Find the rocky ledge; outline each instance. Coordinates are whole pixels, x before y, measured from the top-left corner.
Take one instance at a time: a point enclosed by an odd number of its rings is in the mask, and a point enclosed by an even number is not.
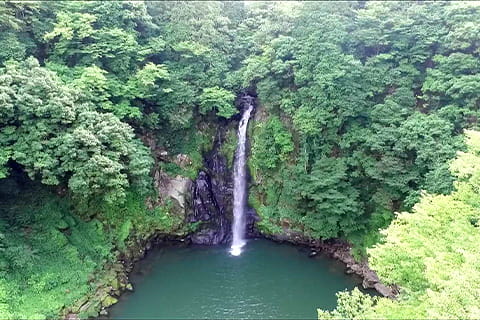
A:
[[[62,312],[64,320],[76,320],[80,319],[79,314],[82,318],[91,317],[97,319],[108,314],[107,309],[118,301],[118,297],[125,291],[133,291],[133,286],[129,281],[128,276],[137,261],[143,258],[147,252],[153,247],[168,243],[189,241],[185,239],[185,234],[178,234],[174,235],[166,234],[157,234],[145,239],[139,239],[125,252],[119,254],[115,263],[109,264],[104,266],[103,270],[98,273],[95,278],[96,288],[92,294],[86,296],[75,304]]]
[[[106,267],[107,272],[102,276],[97,289],[93,296],[89,296],[64,312],[64,318],[69,320],[78,319],[78,314],[86,314],[90,316],[106,315],[107,308],[116,302],[121,293],[127,290],[134,290],[128,280],[128,274],[132,270],[134,263],[144,257],[147,251],[154,246],[175,242],[183,242],[192,243],[192,239],[186,235],[174,235],[158,234],[148,239],[139,241],[125,253],[119,256],[117,263]],[[359,262],[355,260],[351,253],[351,245],[344,241],[338,240],[332,240],[324,241],[311,239],[302,234],[297,232],[287,231],[281,234],[273,235],[262,235],[257,232],[250,232],[250,238],[263,237],[278,242],[285,242],[309,248],[311,257],[320,254],[324,254],[330,257],[338,260],[345,264],[346,269],[345,272],[349,274],[355,274],[363,278],[362,285],[364,289],[373,289],[385,297],[395,299],[399,292],[397,286],[387,286],[381,283],[380,279],[374,271],[369,268],[367,260]]]

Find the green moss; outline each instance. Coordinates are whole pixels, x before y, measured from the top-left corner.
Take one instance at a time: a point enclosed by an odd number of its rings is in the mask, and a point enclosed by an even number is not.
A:
[[[187,131],[178,132],[178,136],[175,145],[171,146],[170,152],[174,157],[178,154],[183,154],[187,156],[190,161],[181,166],[172,159],[168,162],[164,162],[160,163],[161,168],[168,174],[173,177],[179,175],[193,179],[197,177],[198,172],[204,165],[203,155],[211,150],[212,150],[215,136],[215,127],[210,125],[203,125],[201,124],[197,127]]]
[[[133,241],[137,238],[145,239],[155,232],[171,233],[180,228],[184,217],[171,213],[171,203],[167,203],[165,206],[149,209],[146,207],[144,197],[134,191],[130,191],[127,195],[125,203],[121,204],[103,204],[97,217],[105,222],[105,228],[112,234],[119,249],[123,249],[128,246],[129,241]]]
[[[185,170],[175,163],[171,162],[161,162],[160,164],[160,168],[170,176],[174,177],[178,175],[186,175]]]
[[[87,212],[75,210],[75,203],[68,197],[61,198],[39,186],[30,185],[15,197],[3,197],[0,203],[0,276],[0,316],[6,319],[30,319],[34,317],[57,318],[61,310],[75,305],[79,307],[83,305],[82,310],[77,310],[84,316],[95,316],[101,301],[104,307],[114,302],[112,297],[103,298],[95,294],[98,288],[107,285],[116,289],[120,287],[115,272],[104,271],[103,268],[115,261],[116,253],[115,248],[125,250],[138,239],[146,239],[155,232],[172,233],[185,233],[183,226],[183,216],[175,215],[170,212],[170,204],[150,210],[146,208],[144,196],[131,189],[128,193],[124,204],[98,204]],[[8,304],[8,312],[1,309],[3,300]],[[93,215],[94,219],[87,219]]]
[[[252,144],[252,153],[248,160],[248,166],[255,184],[249,190],[249,203],[256,211],[260,218],[257,226],[262,233],[267,234],[280,234],[284,232],[282,225],[282,220],[290,230],[301,229],[301,223],[294,219],[298,216],[292,213],[292,200],[290,196],[285,193],[285,184],[288,179],[289,166],[286,160],[293,149],[293,141],[291,136],[280,121],[279,117],[265,116],[265,120],[254,123],[249,128],[249,133]]]
[[[85,221],[79,219],[71,210],[71,201],[67,198],[62,198],[41,188],[34,187],[24,191],[16,197],[2,199],[0,209],[0,233],[2,240],[0,247],[0,273],[3,281],[0,281],[0,293],[5,293],[10,313],[2,314],[2,318],[25,319],[36,317],[57,318],[60,310],[76,302],[94,290],[91,280],[96,272],[102,268],[105,262],[113,260],[111,238],[109,234],[104,232],[102,223],[97,220]],[[66,221],[59,225],[58,221]]]
[[[276,205],[269,205],[265,195],[265,191],[261,185],[257,185],[250,189],[249,196],[249,205],[255,209],[260,219],[256,224],[259,230],[264,234],[274,235],[275,234],[280,234],[284,231],[280,225],[280,219]]]
[[[103,307],[108,307],[118,302],[118,299],[109,295],[104,298],[106,299],[103,299],[102,304]]]
[[[227,159],[227,166],[232,169],[235,155],[236,147],[237,147],[238,139],[236,132],[236,129],[233,127],[231,127],[227,130],[226,134],[225,139],[220,149],[221,154]]]
[[[294,148],[292,135],[285,127],[279,118],[275,116],[271,116],[264,122],[259,122],[255,124],[255,128],[253,132],[254,139],[252,144],[251,165],[255,172],[259,170],[264,171],[271,171],[277,168],[288,160],[289,155],[293,152]]]
[[[193,233],[197,231],[201,226],[203,222],[204,221],[196,221],[198,222],[194,222],[186,224],[185,227],[186,233]]]

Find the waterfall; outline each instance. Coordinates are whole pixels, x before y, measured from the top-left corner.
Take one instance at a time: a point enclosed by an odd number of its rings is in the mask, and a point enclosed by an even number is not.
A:
[[[237,256],[241,254],[242,248],[245,244],[244,236],[246,227],[245,224],[245,213],[247,198],[247,182],[246,159],[247,128],[250,116],[253,109],[252,97],[247,96],[245,100],[246,102],[246,106],[239,125],[237,136],[238,136],[238,141],[234,163],[234,182],[233,197],[234,201],[233,206],[233,214],[234,218],[232,230],[233,234],[233,239],[230,252],[232,255]]]

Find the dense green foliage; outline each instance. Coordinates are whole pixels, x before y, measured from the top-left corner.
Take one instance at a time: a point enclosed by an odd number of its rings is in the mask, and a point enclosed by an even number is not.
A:
[[[22,45],[31,49],[20,50],[0,60],[4,65],[0,86],[2,103],[1,110],[1,164],[5,165],[10,160],[22,165],[32,178],[40,178],[44,184],[65,184],[75,193],[87,197],[100,194],[110,201],[121,200],[129,185],[142,184],[148,186],[148,176],[151,164],[147,151],[133,135],[131,126],[142,135],[154,130],[163,133],[156,136],[158,146],[167,148],[190,135],[195,135],[195,126],[198,120],[193,117],[197,107],[202,115],[214,110],[219,116],[228,118],[236,113],[233,93],[221,87],[232,62],[228,54],[223,53],[230,45],[228,20],[221,20],[222,3],[212,3],[203,5],[181,3],[167,5],[160,3],[100,2],[42,2],[27,4],[2,2],[1,11],[5,35],[5,47],[14,48]],[[205,9],[211,9],[198,24],[191,25],[190,17]],[[8,62],[10,58],[24,60],[29,54],[40,60],[41,67],[31,56],[23,63]],[[209,35],[192,41],[192,33]],[[1,175],[8,175],[8,166],[2,166]],[[38,150],[34,157],[27,156],[28,151]],[[210,25],[211,20],[218,20],[218,24]],[[196,152],[195,147],[187,151]]]
[[[257,226],[265,233],[298,232],[313,238],[345,238],[354,243],[357,254],[380,240],[379,228],[384,228],[395,218],[394,211],[412,209],[424,190],[437,196],[424,197],[411,216],[402,213],[395,222],[385,244],[371,251],[372,263],[386,282],[401,285],[405,299],[397,303],[363,297],[358,292],[341,294],[337,315],[347,315],[353,302],[364,305],[365,314],[382,306],[394,310],[386,315],[409,316],[398,307],[415,302],[426,317],[448,316],[443,309],[428,309],[433,301],[459,300],[458,296],[440,296],[450,280],[462,274],[433,277],[437,263],[431,252],[435,246],[448,247],[453,238],[436,238],[415,257],[410,256],[420,242],[405,244],[404,265],[390,273],[394,257],[388,244],[407,232],[400,223],[424,225],[418,233],[447,234],[444,220],[432,220],[428,212],[438,211],[447,220],[458,214],[453,235],[461,238],[477,229],[464,225],[467,218],[476,221],[475,185],[474,151],[466,154],[453,163],[454,173],[460,177],[456,191],[448,161],[465,148],[462,138],[464,128],[476,128],[480,102],[480,48],[479,35],[480,7],[475,2],[262,2],[61,1],[18,2],[2,1],[0,9],[0,185],[24,181],[22,193],[0,201],[0,318],[52,318],[94,289],[89,280],[121,251],[127,250],[134,239],[147,237],[158,230],[174,232],[182,222],[166,203],[157,202],[151,176],[158,177],[159,171],[194,178],[203,164],[203,154],[211,149],[218,125],[224,125],[236,117],[235,97],[244,90],[258,94],[258,105],[249,132],[252,147],[248,165],[253,178],[249,201],[261,218]],[[221,150],[231,166],[236,142],[231,121]],[[466,294],[465,303],[451,304],[452,315],[476,314]],[[432,273],[415,272],[427,259]],[[474,263],[465,257],[438,257]],[[147,210],[144,199],[149,195],[151,199]]]
[[[388,228],[383,232],[384,236],[383,242],[368,250],[370,265],[376,270],[383,281],[388,284],[397,284],[401,289],[398,301],[394,301],[384,298],[373,298],[358,291],[339,293],[339,305],[334,312],[319,311],[319,319],[330,318],[368,319],[378,318],[387,319],[400,319],[427,318],[432,319],[455,318],[473,319],[479,317],[478,297],[480,290],[480,250],[478,244],[480,240],[480,199],[478,193],[480,169],[480,133],[476,131],[467,132],[469,149],[467,153],[460,152],[451,166],[452,172],[457,176],[456,191],[449,195],[423,195],[420,202],[416,204],[412,213],[400,213]]]
[[[258,183],[251,194],[251,202],[272,229],[281,226],[319,238],[346,237],[360,245],[369,245],[377,240],[377,228],[386,226],[393,218],[392,211],[411,208],[418,200],[421,190],[448,195],[453,189],[453,180],[446,163],[462,145],[459,135],[465,126],[475,126],[480,101],[478,93],[479,59],[479,38],[466,30],[480,19],[480,8],[473,3],[355,2],[329,3],[308,2],[294,7],[284,16],[282,28],[276,29],[274,20],[251,33],[255,36],[265,40],[258,50],[248,57],[239,72],[245,84],[255,85],[264,114],[253,131],[253,149],[250,166]],[[281,118],[297,146],[286,152],[272,143],[272,133],[265,134],[272,117]],[[274,4],[260,3],[251,7],[274,11]],[[256,150],[267,150],[268,154],[256,153]]]
[[[61,312],[92,298],[109,266],[116,260],[119,252],[126,252],[136,241],[160,232],[179,233],[189,231],[183,227],[183,215],[173,210],[168,201],[157,202],[152,185],[152,169],[194,178],[203,164],[202,153],[211,149],[215,128],[208,123],[219,117],[228,118],[237,113],[233,103],[235,95],[225,84],[228,71],[238,62],[231,54],[234,47],[230,32],[233,25],[223,14],[226,5],[219,3],[101,2],[16,2],[2,1],[0,5],[0,42],[3,48],[0,56],[0,187],[7,186],[0,198],[0,319],[56,318]],[[185,163],[178,164],[175,160],[180,153]],[[153,158],[164,150],[167,156]],[[145,201],[147,195],[151,198],[147,207]],[[10,190],[9,185],[22,185]],[[193,22],[191,17],[202,17]]]
[[[5,153],[10,155],[10,159],[23,166],[32,179],[39,177],[44,184],[57,185],[64,181],[73,192],[84,197],[99,194],[104,196],[110,202],[124,198],[124,191],[131,182],[143,183],[149,172],[151,159],[145,146],[133,139],[133,130],[112,114],[96,112],[91,104],[78,102],[77,98],[79,94],[62,83],[54,73],[39,66],[36,60],[30,58],[21,64],[8,64],[0,79],[0,94],[2,98],[0,125],[1,146]]]
[[[84,211],[67,198],[59,198],[54,192],[47,190],[39,185],[32,185],[20,177],[21,185],[12,179],[5,179],[0,182],[0,279],[0,314],[2,319],[57,318],[60,310],[74,304],[85,296],[93,296],[97,287],[101,285],[103,275],[108,272],[107,266],[114,261],[118,250],[124,250],[139,238],[147,236],[153,232],[171,232],[180,231],[181,217],[170,214],[168,207],[158,207],[151,210],[146,208],[139,193],[129,190],[123,204],[106,204],[96,209],[100,213],[92,219],[86,220],[84,215],[92,215],[92,209]]]
[[[31,205],[22,206],[14,205],[15,211],[4,208],[12,203],[2,198],[1,218],[2,222],[0,229],[1,240],[0,269],[1,276],[0,293],[1,317],[5,319],[57,317],[59,311],[66,305],[71,305],[93,289],[88,280],[94,270],[101,268],[106,260],[112,258],[110,251],[112,247],[107,239],[108,235],[104,233],[98,220],[84,222],[69,213],[67,202],[46,196],[37,198],[26,192],[25,197],[13,198],[17,201],[22,201]]]
[[[216,114],[222,117],[229,118],[234,115],[237,111],[233,105],[234,98],[234,94],[226,90],[216,87],[211,88],[205,88],[200,96],[200,113],[205,114],[213,109],[217,110]]]

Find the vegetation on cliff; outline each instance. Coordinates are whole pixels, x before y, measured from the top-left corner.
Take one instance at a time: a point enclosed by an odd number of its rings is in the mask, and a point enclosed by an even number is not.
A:
[[[132,190],[127,191],[125,201],[120,204],[104,204],[98,207],[80,208],[70,197],[60,197],[51,189],[27,181],[28,177],[17,177],[16,182],[12,179],[0,184],[0,211],[2,219],[0,225],[0,314],[2,319],[29,319],[58,318],[60,311],[66,309],[76,312],[82,317],[96,316],[101,306],[105,306],[105,299],[109,299],[110,287],[117,292],[120,285],[113,265],[119,253],[127,253],[127,248],[137,248],[136,243],[144,241],[153,233],[182,233],[182,217],[170,214],[168,206],[146,209],[143,195]],[[85,296],[92,301],[85,305]],[[104,292],[97,292],[99,288],[105,288]]]
[[[463,127],[475,127],[480,100],[478,95],[479,59],[478,38],[466,30],[480,18],[479,7],[471,3],[357,2],[327,3],[308,2],[294,7],[284,19],[280,29],[273,19],[253,34],[265,40],[263,47],[245,60],[245,66],[240,70],[247,84],[255,84],[263,114],[253,129],[251,167],[257,182],[251,193],[251,202],[273,231],[278,226],[319,238],[346,237],[363,248],[378,240],[378,229],[387,226],[394,217],[393,211],[410,209],[418,201],[422,189],[432,193],[449,194],[453,189],[453,178],[448,169],[447,163],[463,145],[461,135]],[[265,134],[265,127],[275,119],[281,119],[295,146],[294,150],[280,148],[272,137],[283,135],[278,131]],[[255,6],[273,12],[278,6],[265,3]],[[268,150],[269,155],[254,152],[258,149]]]
[[[99,287],[118,287],[117,279],[109,273],[117,257],[156,233],[187,233],[183,213],[163,195],[158,195],[152,183],[153,172],[163,171],[174,176],[178,174],[194,178],[203,164],[202,154],[213,142],[212,126],[206,124],[216,116],[229,118],[236,112],[233,92],[224,87],[227,72],[235,62],[229,35],[231,22],[222,17],[223,4],[140,2],[0,2],[0,42],[3,48],[0,60],[0,319],[26,319],[57,318],[61,312],[80,312],[80,316],[95,316],[100,306],[110,303],[110,298],[96,294]],[[203,16],[201,21],[191,21],[195,16]]]

